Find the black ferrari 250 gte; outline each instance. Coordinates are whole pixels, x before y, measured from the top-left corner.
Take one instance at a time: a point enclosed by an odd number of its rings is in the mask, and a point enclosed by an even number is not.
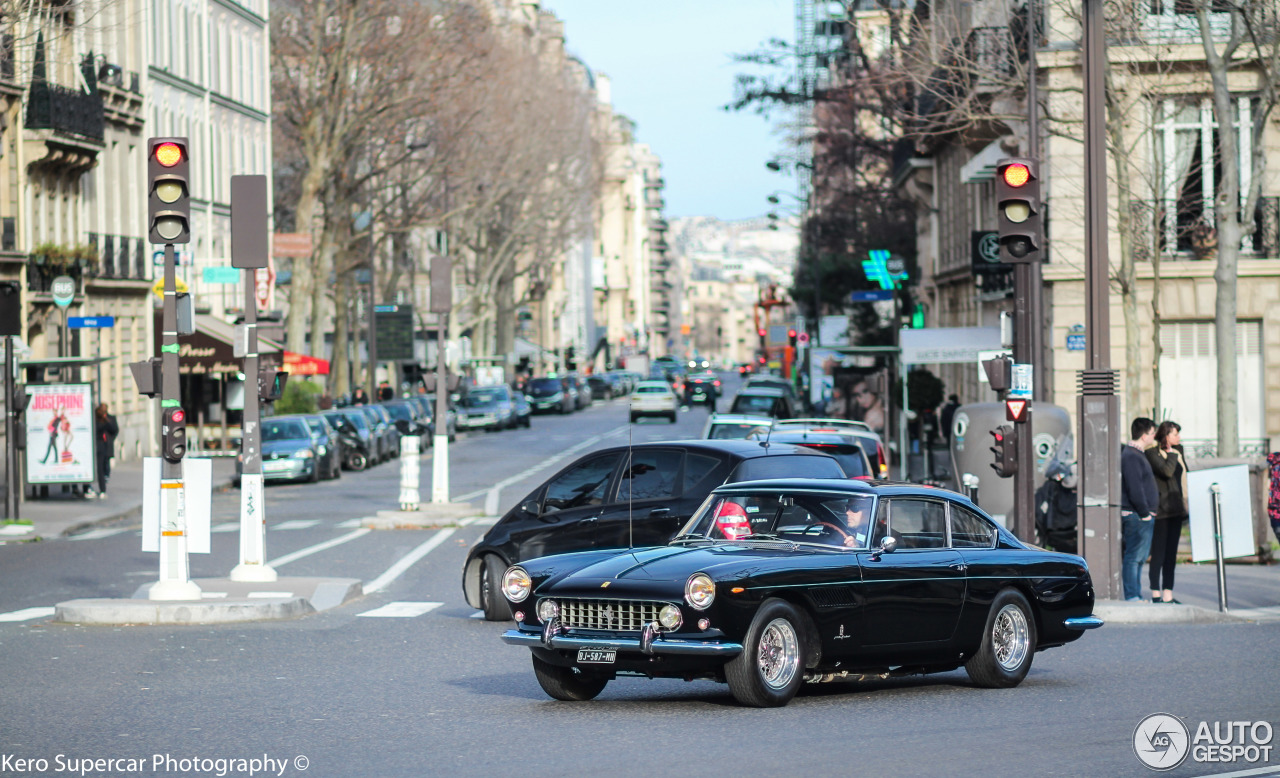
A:
[[[738,702],[753,706],[785,706],[805,681],[882,678],[965,668],[973,682],[984,687],[1015,687],[1027,675],[1034,652],[1068,643],[1103,622],[1092,614],[1094,594],[1087,565],[1081,557],[1042,550],[1022,543],[960,494],[918,485],[802,479],[727,484],[715,490],[675,538],[664,546],[553,555],[524,561],[507,570],[500,585],[518,624],[501,639],[531,648],[535,676],[548,695],[561,700],[591,700],[619,675],[726,681]]]

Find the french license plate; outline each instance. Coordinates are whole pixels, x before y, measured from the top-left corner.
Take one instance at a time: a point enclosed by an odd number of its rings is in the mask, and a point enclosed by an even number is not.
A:
[[[578,663],[589,663],[610,664],[616,662],[616,650],[608,650],[588,649],[584,648],[579,650],[577,659]]]
[[[263,463],[263,468],[264,472],[278,472],[290,469],[291,465],[287,460],[278,460],[276,461],[268,461]]]

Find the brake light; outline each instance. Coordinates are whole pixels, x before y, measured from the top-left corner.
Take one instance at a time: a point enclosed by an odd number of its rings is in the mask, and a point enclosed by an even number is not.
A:
[[[713,385],[717,387],[721,385],[721,383],[719,380],[715,380],[713,383]]]
[[[889,468],[888,463],[884,448],[882,443],[877,443],[877,454],[879,461],[879,470],[882,478],[888,478]]]
[[[746,513],[742,506],[724,499],[717,508],[715,516],[715,523],[725,538],[734,540],[749,536],[751,532]]]

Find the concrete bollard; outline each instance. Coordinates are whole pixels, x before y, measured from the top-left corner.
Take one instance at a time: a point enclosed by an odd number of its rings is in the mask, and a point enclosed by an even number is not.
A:
[[[401,511],[415,511],[419,509],[420,502],[419,485],[419,452],[420,436],[406,435],[400,438],[400,456],[401,470],[399,503]]]

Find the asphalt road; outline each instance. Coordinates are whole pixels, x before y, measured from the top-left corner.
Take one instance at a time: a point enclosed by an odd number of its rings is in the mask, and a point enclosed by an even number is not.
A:
[[[281,775],[334,776],[617,776],[694,773],[711,776],[801,775],[1148,776],[1131,745],[1137,723],[1153,712],[1171,713],[1192,722],[1267,720],[1280,729],[1275,645],[1280,644],[1280,624],[1108,626],[1038,656],[1027,680],[1015,690],[974,689],[963,672],[890,682],[810,686],[784,710],[751,710],[736,706],[726,687],[710,682],[617,680],[593,703],[560,703],[547,699],[534,680],[527,651],[497,640],[505,625],[484,622],[462,601],[459,578],[466,549],[486,531],[483,523],[441,530],[369,532],[278,567],[282,575],[352,576],[372,583],[408,553],[446,532],[445,540],[383,588],[337,609],[294,621],[183,628],[67,626],[36,619],[0,623],[0,761],[0,774],[65,774],[73,759],[139,759],[139,764],[91,765],[87,775],[217,775],[248,775],[247,765],[182,760],[286,759]],[[600,435],[588,448],[620,442],[697,436],[707,411],[691,410],[675,425],[655,421],[629,426],[621,400],[567,417],[535,417],[532,431],[469,436],[453,448],[453,494],[475,493],[525,472],[497,496],[503,511],[572,457],[567,450]],[[156,556],[139,552],[136,529],[119,528],[113,535],[0,547],[0,614],[84,596],[125,596],[155,576]],[[268,556],[275,558],[353,534],[342,522],[396,505],[398,479],[395,462],[332,483],[268,488]],[[192,556],[193,575],[224,575],[235,562],[236,534],[215,532],[213,554]],[[1243,770],[1259,764],[1194,764],[1189,761],[1169,775],[1192,776]],[[238,513],[235,493],[215,500],[215,515],[230,523]],[[42,770],[23,767],[13,758],[47,760]]]

